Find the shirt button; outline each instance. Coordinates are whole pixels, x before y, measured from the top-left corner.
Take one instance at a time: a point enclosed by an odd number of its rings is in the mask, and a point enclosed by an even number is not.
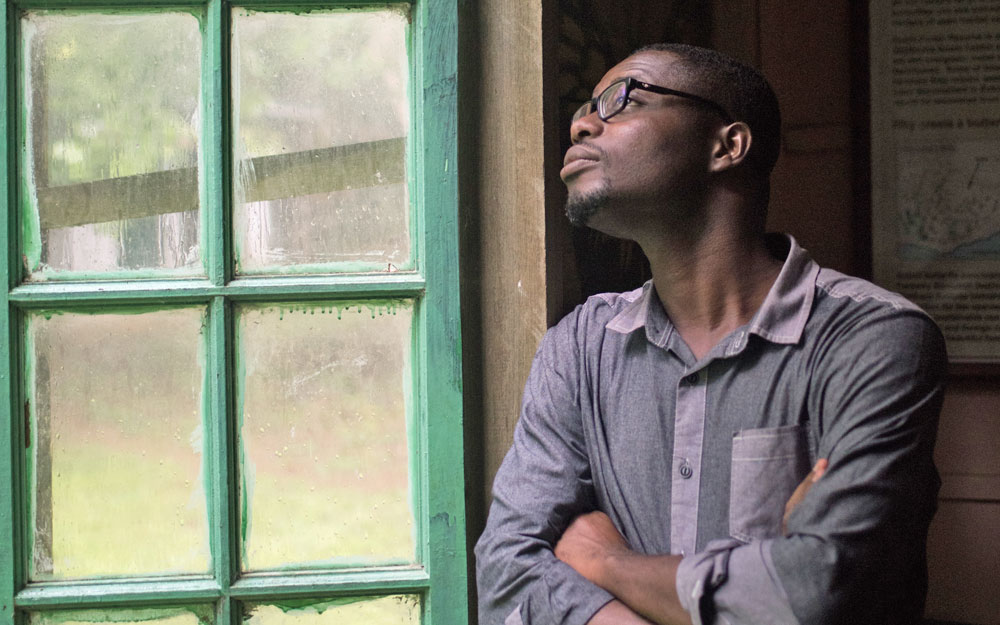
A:
[[[682,478],[687,479],[691,478],[693,474],[693,469],[686,459],[680,464],[679,472]]]
[[[690,385],[694,385],[698,382],[699,376],[697,373],[692,373],[684,378],[684,382]]]

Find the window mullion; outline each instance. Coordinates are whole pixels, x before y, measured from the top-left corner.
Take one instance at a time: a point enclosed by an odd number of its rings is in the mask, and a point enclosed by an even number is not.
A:
[[[211,432],[208,440],[206,492],[210,493],[210,539],[214,575],[223,593],[223,598],[217,607],[217,625],[235,622],[228,596],[229,587],[238,572],[238,511],[236,507],[234,441],[231,414],[231,308],[223,296],[212,297],[209,312],[209,327],[206,338],[208,354],[204,417]],[[228,4],[222,0],[209,0],[203,30],[202,88],[202,108],[204,115],[202,188],[204,193],[202,204],[206,237],[204,243],[209,281],[221,288],[231,279],[229,207],[230,189],[229,144],[229,27]]]
[[[213,573],[224,595],[228,594],[229,588],[238,571],[238,518],[236,487],[235,433],[232,425],[230,392],[232,388],[231,377],[230,339],[232,335],[230,305],[221,295],[211,300],[209,312],[209,327],[207,333],[207,362],[204,395],[206,399],[204,413],[208,431],[206,460],[206,492],[209,498],[210,520],[210,541],[213,558]]]

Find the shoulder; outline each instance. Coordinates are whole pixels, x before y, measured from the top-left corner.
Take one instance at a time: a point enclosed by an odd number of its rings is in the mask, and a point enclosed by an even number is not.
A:
[[[810,324],[813,328],[813,337],[823,346],[822,353],[827,360],[842,361],[845,366],[856,368],[872,361],[904,368],[933,366],[942,368],[946,360],[944,338],[934,320],[918,306],[903,296],[860,278],[852,277],[830,269],[821,269],[816,279],[816,294]]]
[[[550,366],[565,366],[573,361],[577,363],[599,357],[608,346],[608,341],[620,341],[631,332],[644,326],[646,310],[645,301],[651,282],[641,288],[622,293],[603,293],[590,296],[585,302],[577,306],[554,326],[547,331],[541,342],[536,358]]]
[[[873,311],[882,308],[887,310],[904,311],[910,311],[928,316],[918,306],[901,295],[878,286],[866,280],[850,276],[831,269],[821,268],[816,279],[816,286],[818,294],[835,301],[849,299],[860,306]]]
[[[811,321],[824,327],[847,329],[859,329],[871,323],[896,325],[937,331],[937,326],[928,314],[917,305],[903,296],[860,278],[849,276],[833,270],[824,268],[819,271],[816,280],[816,292]]]
[[[589,296],[585,302],[579,305],[550,330],[550,334],[554,332],[562,335],[571,334],[581,339],[585,339],[603,335],[607,329],[618,329],[638,327],[644,324],[646,317],[646,308],[643,301],[649,296],[648,292],[652,287],[651,281],[632,291],[617,293],[602,293]]]

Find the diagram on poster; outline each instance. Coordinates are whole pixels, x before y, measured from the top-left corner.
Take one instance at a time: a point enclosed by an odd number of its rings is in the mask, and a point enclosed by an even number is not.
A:
[[[966,141],[938,146],[927,146],[918,149],[902,150],[898,153],[897,206],[900,231],[898,257],[903,260],[921,261],[945,258],[959,260],[1000,260],[1000,157],[995,141]]]

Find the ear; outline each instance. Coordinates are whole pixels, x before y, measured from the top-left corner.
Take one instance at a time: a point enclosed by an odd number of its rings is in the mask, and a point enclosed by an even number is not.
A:
[[[720,128],[717,133],[710,165],[710,171],[714,173],[729,170],[741,164],[745,159],[749,151],[752,141],[752,134],[749,127],[743,122],[735,122]]]

